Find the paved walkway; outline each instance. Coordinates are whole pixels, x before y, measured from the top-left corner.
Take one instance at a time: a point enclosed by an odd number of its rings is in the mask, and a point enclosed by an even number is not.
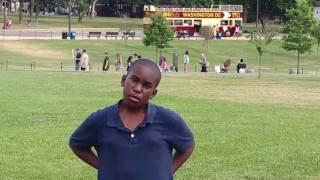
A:
[[[9,29],[0,31],[0,40],[16,40],[37,39],[58,40],[65,39],[62,33],[67,33],[67,30],[60,28],[62,29],[27,29],[19,30]],[[90,39],[95,40],[124,40],[122,33],[118,28],[87,28],[83,29],[77,28],[79,29],[72,29],[72,32],[75,32],[75,40],[88,40]],[[134,38],[129,37],[128,40],[142,40],[144,36],[142,29],[136,29]],[[221,40],[248,40],[248,36],[245,34],[239,37],[222,37]],[[179,38],[179,40],[205,40],[201,37],[186,37],[184,38]],[[101,32],[101,35],[97,37],[89,37],[89,32]],[[106,36],[106,32],[119,32],[118,36],[114,37]],[[66,38],[69,39],[69,37]]]

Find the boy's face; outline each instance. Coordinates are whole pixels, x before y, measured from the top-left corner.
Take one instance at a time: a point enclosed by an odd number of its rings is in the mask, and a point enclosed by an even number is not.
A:
[[[145,107],[143,106],[148,103],[148,100],[154,97],[157,93],[156,84],[157,80],[156,73],[153,72],[151,68],[147,68],[149,67],[144,65],[139,64],[141,65],[135,65],[128,74],[125,78],[123,78],[121,83],[123,87],[123,101],[129,106],[133,108]]]

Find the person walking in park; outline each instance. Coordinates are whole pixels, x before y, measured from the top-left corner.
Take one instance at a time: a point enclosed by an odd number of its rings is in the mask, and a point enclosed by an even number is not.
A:
[[[110,59],[108,53],[109,52],[105,52],[105,57],[104,58],[102,70],[104,71],[108,71],[110,66]]]
[[[82,54],[80,65],[81,69],[81,71],[89,71],[89,57],[87,53],[87,50],[85,49],[83,49]]]
[[[132,63],[132,56],[129,56],[127,60],[127,72]]]
[[[184,54],[184,71],[185,73],[188,72],[188,68],[190,61],[189,51],[187,49]]]
[[[122,57],[118,52],[116,55],[116,71],[120,71],[122,69],[123,65]]]
[[[78,47],[76,50],[75,57],[75,70],[78,71],[80,70],[80,63],[82,55],[81,51]]]
[[[70,137],[69,144],[73,152],[82,160],[94,168],[98,169],[98,179],[103,180],[107,179],[114,180],[172,180],[174,174],[188,159],[192,153],[195,145],[193,134],[185,122],[180,115],[173,111],[148,102],[157,95],[157,88],[161,79],[161,73],[157,65],[152,61],[146,59],[142,59],[133,62],[127,73],[121,80],[121,85],[123,88],[123,98],[117,103],[97,111],[89,116]],[[92,148],[97,152],[94,153]]]
[[[209,63],[204,53],[202,53],[200,62],[199,62],[201,66],[201,72],[207,72],[207,68],[209,67]]]
[[[173,55],[173,62],[172,71],[174,72],[178,72],[178,61],[179,63],[178,59],[179,57],[178,53],[175,52]]]

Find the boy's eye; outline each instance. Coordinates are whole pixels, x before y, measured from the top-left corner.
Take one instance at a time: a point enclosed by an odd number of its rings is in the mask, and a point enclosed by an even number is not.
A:
[[[152,85],[148,83],[149,84],[144,84],[144,88],[147,89],[153,88],[152,87]]]

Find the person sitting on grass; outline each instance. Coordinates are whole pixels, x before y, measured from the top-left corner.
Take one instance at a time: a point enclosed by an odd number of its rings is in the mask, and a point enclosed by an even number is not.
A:
[[[241,58],[239,63],[237,65],[237,73],[245,73],[247,65],[246,64],[242,58]]]
[[[145,59],[141,59],[133,62],[129,68],[127,74],[122,77],[121,84],[123,88],[123,98],[116,104],[109,106],[90,115],[72,135],[70,138],[69,144],[74,153],[82,160],[98,170],[98,179],[103,180],[107,179],[114,180],[172,180],[174,174],[184,162],[186,162],[192,153],[195,145],[193,134],[181,117],[175,112],[148,102],[157,95],[157,88],[161,79],[161,73],[157,65],[152,61]],[[96,153],[91,149],[95,149]]]
[[[232,60],[228,59],[223,63],[221,70],[221,73],[228,73],[230,65],[231,65],[231,61]]]

